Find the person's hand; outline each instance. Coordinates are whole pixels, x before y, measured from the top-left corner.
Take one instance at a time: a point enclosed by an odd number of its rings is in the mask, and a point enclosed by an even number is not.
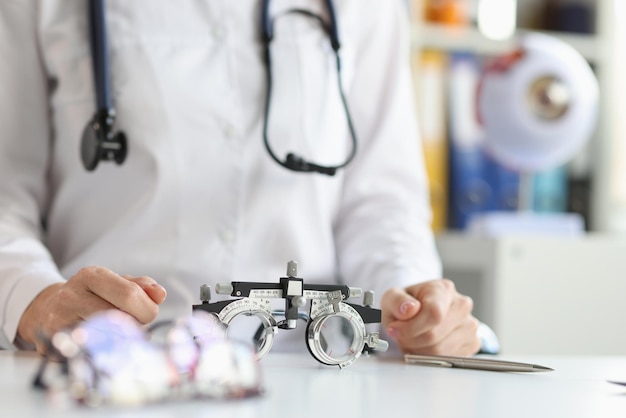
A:
[[[458,293],[452,281],[445,279],[439,279],[410,286],[405,289],[393,288],[386,291],[381,300],[383,326],[389,336],[395,339],[400,349],[405,353],[435,355],[471,356],[480,350],[480,340],[477,334],[479,321],[472,316],[473,303],[471,298]]]
[[[110,309],[119,309],[128,313],[142,323],[149,323],[156,319],[160,305],[167,296],[165,289],[152,278],[146,277],[121,276],[108,269],[101,267],[85,267],[65,282],[52,285],[43,290],[31,303],[21,317],[18,327],[18,335],[24,342],[35,344],[38,352],[42,354],[46,352],[46,346],[41,336],[51,337],[54,333],[64,328],[72,326],[97,312]]]

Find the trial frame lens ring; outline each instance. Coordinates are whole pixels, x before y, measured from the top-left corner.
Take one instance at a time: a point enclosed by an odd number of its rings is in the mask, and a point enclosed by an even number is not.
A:
[[[365,346],[366,330],[362,319],[356,310],[348,305],[340,303],[342,311],[322,314],[312,319],[307,328],[307,345],[311,353],[319,362],[329,365],[336,365],[342,368],[346,367],[356,360],[362,353]],[[324,347],[324,340],[323,331],[328,320],[340,318],[351,326],[352,334],[352,339],[347,350],[338,356],[333,355],[327,351],[327,347]]]
[[[274,341],[274,337],[277,327],[276,319],[272,315],[270,311],[260,308],[256,308],[249,305],[250,302],[244,298],[236,301],[230,304],[218,314],[220,321],[229,327],[234,319],[241,315],[250,316],[256,316],[261,322],[264,332],[264,338],[260,338],[256,347],[256,356],[258,360],[266,355],[270,350]],[[258,303],[263,303],[261,299]]]

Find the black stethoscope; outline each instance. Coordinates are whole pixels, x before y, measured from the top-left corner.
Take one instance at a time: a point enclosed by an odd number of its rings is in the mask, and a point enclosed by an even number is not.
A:
[[[128,142],[124,132],[115,130],[116,113],[113,105],[108,54],[108,44],[104,0],[89,0],[88,17],[92,60],[95,82],[97,110],[83,131],[81,146],[81,156],[84,167],[89,171],[94,170],[100,161],[114,161],[118,164],[123,164],[128,152]],[[343,168],[351,162],[357,152],[357,139],[343,89],[341,77],[341,62],[339,54],[340,45],[336,15],[332,0],[325,0],[329,18],[329,24],[320,16],[305,9],[289,9],[283,14],[299,14],[317,21],[329,37],[336,59],[338,86],[352,141],[351,150],[345,161],[338,165],[326,166],[311,162],[289,151],[283,161],[276,155],[270,146],[267,133],[272,91],[272,80],[270,44],[274,37],[273,25],[274,21],[269,15],[269,0],[262,0],[261,19],[261,38],[264,48],[264,58],[266,70],[267,90],[265,105],[263,132],[264,145],[272,159],[282,166],[290,170],[300,172],[314,172],[330,175],[334,175],[338,169]]]

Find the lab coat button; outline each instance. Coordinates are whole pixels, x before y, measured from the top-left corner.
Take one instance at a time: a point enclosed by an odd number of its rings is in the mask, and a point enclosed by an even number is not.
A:
[[[215,26],[212,30],[213,37],[218,40],[222,40],[225,36],[225,32],[223,28],[220,26]]]
[[[232,125],[228,125],[225,129],[225,131],[224,133],[227,138],[236,138],[238,135],[237,129]]]
[[[223,242],[227,244],[231,244],[234,240],[235,236],[233,232],[230,230],[224,230],[220,233],[220,237]]]

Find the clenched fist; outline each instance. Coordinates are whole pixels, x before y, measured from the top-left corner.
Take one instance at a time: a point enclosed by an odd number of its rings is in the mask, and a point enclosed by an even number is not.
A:
[[[445,279],[439,279],[418,284],[402,289],[397,288],[389,289],[383,296],[381,301],[382,313],[382,323],[388,335],[396,340],[402,352],[416,354],[469,356],[478,352],[480,348],[480,340],[477,334],[479,322],[472,314],[473,304],[472,299],[458,293],[452,281]]]

